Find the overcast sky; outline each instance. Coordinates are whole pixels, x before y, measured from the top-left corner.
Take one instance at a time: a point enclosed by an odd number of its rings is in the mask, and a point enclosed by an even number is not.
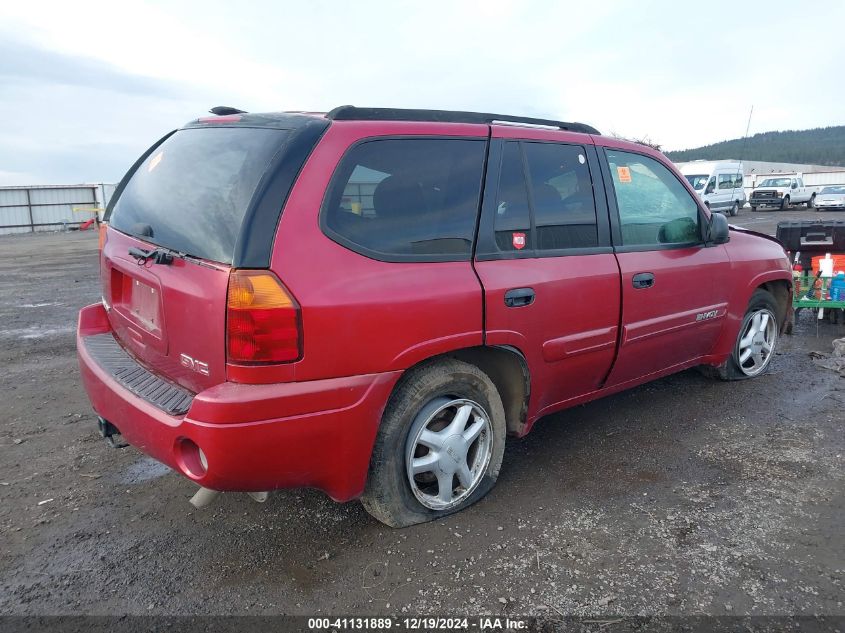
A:
[[[163,134],[217,105],[232,105],[251,111],[299,109],[324,111],[341,104],[492,111],[587,122],[606,133],[649,138],[669,149],[680,149],[742,136],[753,103],[752,132],[845,124],[845,2],[647,2],[579,2],[437,1],[267,2],[209,0],[180,2],[84,1],[42,2],[27,0],[0,3],[0,185],[116,181],[142,151]]]

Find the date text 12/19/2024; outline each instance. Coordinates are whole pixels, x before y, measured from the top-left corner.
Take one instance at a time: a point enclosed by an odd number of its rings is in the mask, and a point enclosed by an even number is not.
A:
[[[477,630],[481,631],[508,630],[516,631],[528,629],[528,620],[516,618],[492,616],[481,616],[476,618],[458,617],[405,617],[401,618],[383,617],[314,618],[308,618],[308,629],[316,631],[323,630],[333,630],[337,631],[348,630],[382,631],[389,630]]]

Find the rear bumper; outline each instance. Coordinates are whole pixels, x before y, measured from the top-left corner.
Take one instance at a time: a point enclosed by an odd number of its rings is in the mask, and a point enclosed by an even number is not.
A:
[[[196,395],[186,414],[179,416],[170,415],[128,390],[94,359],[86,347],[85,338],[111,331],[103,305],[95,304],[80,311],[77,335],[77,352],[84,387],[97,414],[116,426],[127,442],[203,486],[217,490],[260,491],[296,487],[316,487],[340,502],[354,498],[363,493],[373,444],[386,401],[401,372],[393,372],[306,382],[259,385],[223,383]],[[204,454],[207,465],[199,468],[185,448],[197,445]]]

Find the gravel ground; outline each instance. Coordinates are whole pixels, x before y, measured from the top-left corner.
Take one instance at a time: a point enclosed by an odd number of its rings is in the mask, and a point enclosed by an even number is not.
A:
[[[372,520],[357,503],[335,504],[317,491],[281,491],[261,506],[244,495],[224,495],[216,505],[197,511],[187,503],[196,486],[132,448],[113,450],[96,435],[95,420],[79,381],[72,333],[78,308],[99,299],[95,235],[87,232],[0,238],[0,421],[0,614],[434,614],[844,615],[842,578],[845,567],[845,470],[845,380],[812,365],[809,350],[830,351],[832,338],[845,335],[845,326],[820,323],[803,314],[794,336],[784,338],[769,375],[742,383],[720,383],[689,371],[544,419],[526,439],[509,441],[499,484],[485,500],[450,519],[394,531]],[[744,208],[735,223],[772,232],[779,219],[816,217],[816,212],[756,213]]]

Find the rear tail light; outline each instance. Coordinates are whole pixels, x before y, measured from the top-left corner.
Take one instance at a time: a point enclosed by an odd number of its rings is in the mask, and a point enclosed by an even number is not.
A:
[[[300,308],[294,298],[284,287],[275,275],[267,271],[235,270],[230,273],[227,302],[227,349],[229,362],[247,364],[293,362],[301,357],[301,331]]]

